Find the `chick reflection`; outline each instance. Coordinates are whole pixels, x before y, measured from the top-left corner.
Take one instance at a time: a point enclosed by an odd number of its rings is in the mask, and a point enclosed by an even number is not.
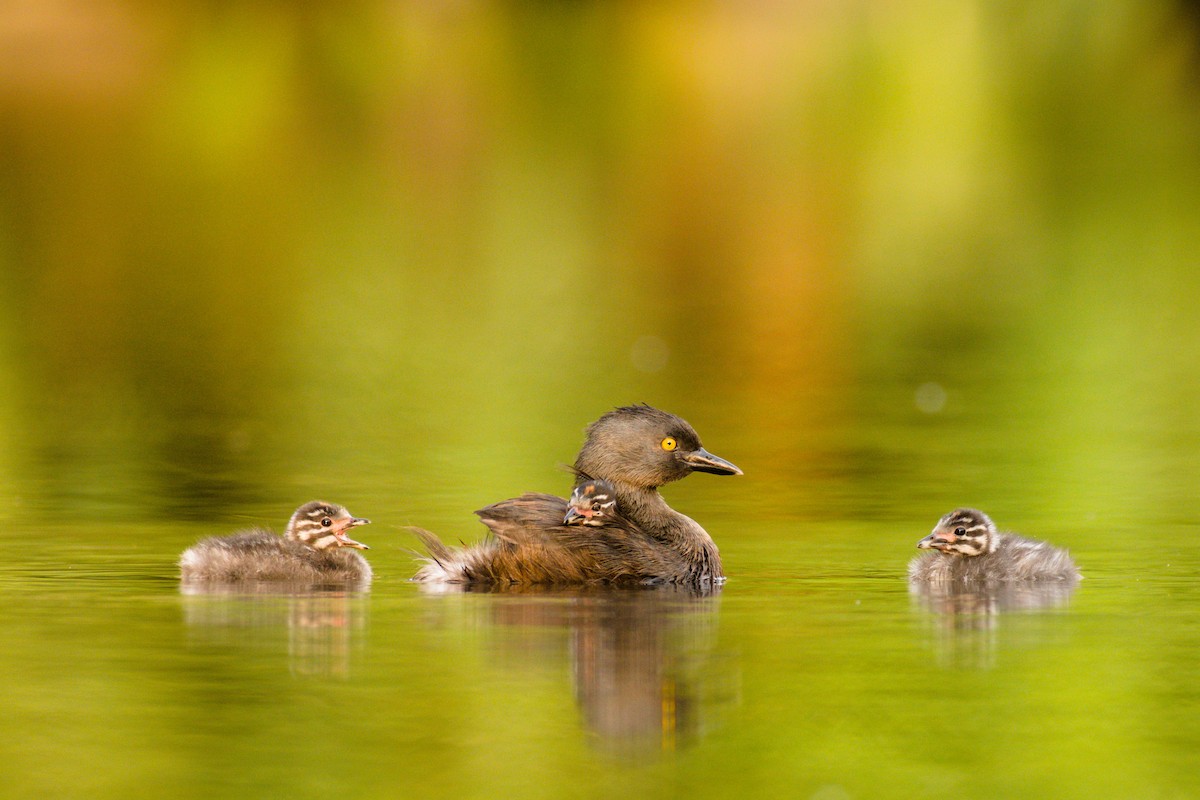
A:
[[[916,605],[933,615],[932,628],[939,663],[944,666],[987,668],[994,666],[997,652],[997,633],[1002,615],[1012,611],[1016,620],[1020,612],[1035,613],[1065,608],[1078,585],[1078,577],[1067,580],[1041,581],[982,582],[943,581],[933,582],[910,581],[909,589]],[[1039,635],[1035,627],[1014,624],[1011,638],[1004,643],[1017,646],[1035,643]]]
[[[291,593],[282,592],[279,584],[263,585],[242,584],[235,586],[184,586],[184,618],[193,644],[245,647],[261,651],[285,650],[290,671],[295,675],[325,677],[347,677],[350,673],[351,652],[361,641],[365,625],[365,594],[340,591],[314,591],[309,588]]]
[[[585,724],[596,748],[625,760],[648,760],[696,741],[716,723],[720,713],[737,699],[736,667],[729,657],[715,653],[719,587],[705,590],[664,587],[642,590],[586,588],[556,590],[534,587],[483,588],[467,586],[463,592],[487,592],[494,601],[478,607],[492,625],[521,628],[522,635],[505,641],[505,649],[518,648],[521,655],[546,652],[524,634],[532,634],[542,639],[566,632],[575,696]],[[445,594],[445,587],[430,593]],[[511,663],[514,653],[505,653]]]

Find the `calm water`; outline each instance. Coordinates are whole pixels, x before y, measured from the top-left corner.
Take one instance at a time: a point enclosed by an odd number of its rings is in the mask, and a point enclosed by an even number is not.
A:
[[[1153,2],[994,4],[427,4],[372,0],[340,5],[193,2],[171,6],[115,1],[0,6],[0,478],[0,796],[80,798],[663,797],[1200,797],[1200,269],[1200,35],[1191,5]],[[685,416],[745,477],[692,476],[664,494],[713,533],[731,579],[719,592],[430,593],[406,581],[417,567],[408,524],[471,542],[484,534],[471,510],[527,490],[565,493],[584,425],[613,406],[643,400]],[[296,505],[320,497],[375,520],[361,535],[378,578],[364,595],[181,594],[175,560],[195,540],[255,523],[281,527]],[[917,540],[955,505],[978,505],[1001,525],[1069,548],[1087,577],[1073,593],[911,595],[903,576]]]
[[[767,455],[744,430],[732,426],[706,435],[708,447],[743,462],[744,479],[694,475],[667,496],[706,523],[722,545],[731,580],[707,597],[677,591],[437,593],[410,583],[413,539],[399,527],[410,520],[391,497],[356,496],[350,508],[377,520],[363,535],[378,576],[369,593],[184,595],[177,584],[173,558],[199,536],[231,527],[217,522],[55,522],[12,516],[1,554],[7,566],[0,581],[7,742],[4,795],[102,797],[161,792],[190,796],[583,796],[757,793],[823,797],[1194,796],[1200,744],[1200,692],[1196,665],[1200,562],[1195,525],[1167,506],[1131,522],[1105,514],[1008,512],[1025,529],[1071,547],[1087,577],[1075,592],[942,596],[911,595],[902,574],[907,558],[943,507],[912,502],[881,478],[848,492],[844,478],[828,477],[823,511],[809,498],[823,487],[772,481],[753,466]],[[447,502],[445,533],[479,534],[468,512],[476,491],[461,487]],[[568,483],[548,465],[543,486]]]

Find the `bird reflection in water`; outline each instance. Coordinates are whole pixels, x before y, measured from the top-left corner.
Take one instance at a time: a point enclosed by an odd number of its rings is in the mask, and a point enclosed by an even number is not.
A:
[[[323,590],[302,586],[293,591],[278,583],[242,583],[234,585],[184,586],[184,617],[191,643],[199,646],[246,647],[258,650],[272,650],[285,646],[290,673],[300,676],[348,677],[351,671],[351,654],[361,647],[366,626],[366,592],[343,588]]]
[[[1008,614],[1010,623],[1003,643],[1007,648],[1039,645],[1046,633],[1044,626],[1016,623],[1028,615],[1065,609],[1079,582],[1078,577],[1066,580],[1040,581],[991,581],[969,582],[958,581],[910,582],[909,590],[916,606],[933,615],[930,626],[939,663],[945,667],[989,668],[995,665],[999,645],[998,638],[1002,616]]]
[[[717,651],[717,615],[720,587],[692,588],[662,586],[633,589],[579,587],[566,589],[516,585],[503,587],[466,585],[454,588],[453,593],[487,593],[491,602],[474,606],[487,623],[520,633],[503,639],[501,657],[519,666],[545,666],[546,645],[562,647],[565,633],[576,701],[595,748],[625,761],[647,761],[700,740],[738,699],[739,674],[731,654]],[[444,585],[426,589],[429,594],[451,594]]]

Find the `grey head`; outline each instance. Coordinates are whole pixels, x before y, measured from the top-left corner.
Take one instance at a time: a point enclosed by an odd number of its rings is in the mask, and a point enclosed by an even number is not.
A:
[[[345,532],[354,527],[369,524],[370,520],[353,517],[347,509],[342,506],[322,501],[311,501],[298,508],[289,521],[285,533],[285,538],[299,542],[317,550],[324,550],[329,548],[346,547],[366,550],[368,546],[349,538]]]
[[[997,546],[997,530],[991,519],[980,510],[967,508],[959,508],[943,516],[930,534],[919,541],[917,547],[921,549],[935,549],[945,554],[972,557],[994,552]]]
[[[680,417],[643,404],[617,408],[605,414],[588,427],[586,440],[575,462],[575,468],[578,473],[609,481],[620,482],[643,488],[654,488],[682,478],[695,471],[721,475],[741,475],[742,471],[733,464],[706,451],[693,427]]]
[[[616,512],[617,498],[613,486],[606,481],[592,479],[580,484],[574,490],[568,502],[568,506],[563,525],[574,525],[600,527],[612,520]]]

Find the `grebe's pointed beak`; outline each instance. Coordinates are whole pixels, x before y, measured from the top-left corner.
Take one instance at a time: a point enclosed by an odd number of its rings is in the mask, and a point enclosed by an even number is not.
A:
[[[579,524],[574,521],[586,519],[583,514],[582,514],[573,507],[569,507],[564,518],[563,524],[566,525]]]
[[[719,475],[743,475],[742,470],[730,462],[714,455],[702,448],[683,455],[681,460],[695,471]]]

